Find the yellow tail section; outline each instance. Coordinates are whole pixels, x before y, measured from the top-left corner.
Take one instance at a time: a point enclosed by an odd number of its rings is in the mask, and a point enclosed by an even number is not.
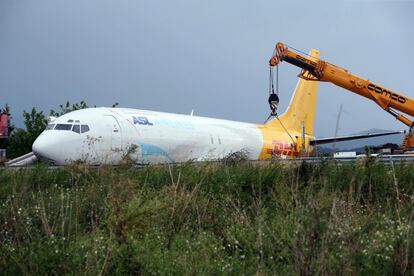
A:
[[[290,131],[301,133],[302,131],[302,122],[305,130],[305,134],[313,136],[314,122],[314,116],[316,104],[318,81],[307,80],[300,78],[298,82],[291,100],[286,112],[279,116],[279,118],[284,127]],[[265,124],[265,127],[272,128],[281,128],[280,123],[277,119],[273,119]],[[312,49],[309,53],[309,58],[314,61],[318,61],[320,54],[318,50]]]

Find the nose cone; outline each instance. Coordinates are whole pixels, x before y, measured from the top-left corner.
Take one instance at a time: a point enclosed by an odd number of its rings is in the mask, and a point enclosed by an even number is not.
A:
[[[51,162],[58,164],[60,163],[61,148],[56,142],[53,136],[54,135],[51,135],[47,132],[43,132],[35,141],[32,146],[32,150],[38,159]]]

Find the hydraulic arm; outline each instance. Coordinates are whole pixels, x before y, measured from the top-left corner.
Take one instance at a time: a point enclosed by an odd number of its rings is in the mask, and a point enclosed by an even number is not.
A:
[[[277,66],[282,60],[299,67],[303,69],[299,76],[304,79],[329,82],[367,98],[372,100],[376,103],[383,109],[392,115],[398,120],[410,127],[410,137],[414,122],[396,111],[396,110],[409,115],[414,116],[414,100],[406,96],[397,93],[372,82],[352,74],[347,70],[322,60],[315,62],[297,53],[291,51],[284,44],[280,42],[276,44],[274,54],[269,62],[270,66]]]

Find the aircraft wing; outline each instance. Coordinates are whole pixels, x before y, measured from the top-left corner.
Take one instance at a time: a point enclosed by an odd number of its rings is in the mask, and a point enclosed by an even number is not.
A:
[[[315,140],[310,141],[310,145],[318,145],[344,141],[360,139],[376,137],[381,136],[392,135],[397,134],[404,133],[404,131],[394,131],[390,132],[384,132],[370,133],[359,135],[340,136],[336,137],[316,138],[315,139]]]

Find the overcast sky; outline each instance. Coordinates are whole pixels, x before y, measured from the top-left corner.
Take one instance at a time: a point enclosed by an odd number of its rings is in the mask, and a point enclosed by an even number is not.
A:
[[[0,0],[0,105],[7,103],[11,106],[15,124],[22,126],[22,111],[35,107],[46,112],[67,101],[76,102],[84,100],[90,105],[109,106],[116,101],[123,107],[189,114],[193,108],[196,115],[258,123],[262,123],[268,115],[268,62],[276,42],[281,41],[304,51],[314,48],[320,49],[322,58],[405,95],[414,97],[414,1],[235,1],[212,0],[205,1],[139,0]],[[336,118],[341,102],[344,110],[341,121],[339,134],[348,134],[371,128],[392,129],[406,129],[402,124],[368,100],[328,83],[321,83],[319,89],[315,126],[315,136],[330,136],[334,134]],[[297,80],[298,69],[284,62],[280,68],[280,110],[286,109]]]

